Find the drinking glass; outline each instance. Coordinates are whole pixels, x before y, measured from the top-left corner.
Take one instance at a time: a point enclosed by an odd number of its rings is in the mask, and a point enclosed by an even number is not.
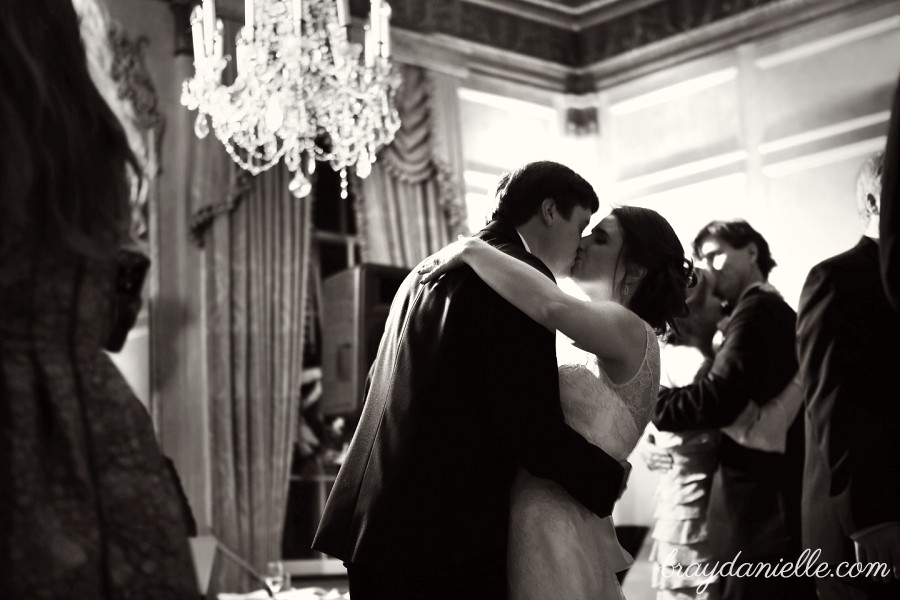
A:
[[[264,574],[265,583],[273,593],[277,593],[282,590],[285,582],[285,572],[283,563],[279,561],[268,562],[265,576]]]

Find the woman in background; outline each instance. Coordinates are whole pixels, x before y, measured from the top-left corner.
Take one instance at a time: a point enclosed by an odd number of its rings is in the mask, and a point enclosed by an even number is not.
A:
[[[155,439],[150,418],[102,349],[124,322],[116,314],[122,289],[141,281],[118,267],[119,248],[127,244],[129,225],[129,167],[137,172],[137,163],[119,123],[90,78],[72,0],[33,0],[0,3],[0,194],[0,530],[0,598],[196,599],[197,591],[181,508]]]
[[[655,496],[657,502],[654,514],[656,522],[651,535],[653,542],[650,559],[655,562],[651,584],[657,589],[657,600],[717,600],[716,577],[691,574],[685,576],[670,567],[680,564],[684,567],[693,564],[706,566],[712,559],[707,526],[707,513],[713,476],[717,468],[716,448],[720,432],[716,430],[700,430],[676,433],[658,431],[651,423],[648,427],[647,441],[662,452],[650,451],[646,456],[648,468],[662,471]],[[696,268],[697,284],[691,291],[687,300],[689,315],[676,320],[679,330],[669,337],[662,353],[662,384],[669,387],[685,385],[703,378],[711,367],[714,355],[713,343],[718,321],[724,317],[720,301],[712,295],[712,282],[708,271]],[[687,361],[676,361],[676,353],[683,348],[694,348],[702,361],[692,373],[683,372]]]

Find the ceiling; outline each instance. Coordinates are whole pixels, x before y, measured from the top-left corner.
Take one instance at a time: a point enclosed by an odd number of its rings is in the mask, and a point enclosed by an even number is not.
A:
[[[643,46],[700,28],[717,21],[770,4],[776,4],[784,0],[390,0],[393,26],[422,33],[439,33],[544,60],[574,69],[583,68]],[[361,17],[367,16],[369,0],[351,0],[351,12]]]
[[[395,51],[415,63],[465,68],[469,72],[580,97],[660,69],[838,12],[893,1],[889,0],[388,0],[392,9],[391,22],[397,33],[409,34],[396,37]],[[191,53],[189,10],[201,0],[166,0],[176,12],[177,52]],[[238,22],[243,20],[244,0],[215,0],[222,16]],[[353,18],[363,23],[369,17],[370,0],[348,0]]]

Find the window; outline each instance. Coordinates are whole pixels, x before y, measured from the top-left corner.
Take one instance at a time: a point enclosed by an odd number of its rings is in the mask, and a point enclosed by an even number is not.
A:
[[[361,258],[354,211],[354,196],[351,189],[347,198],[341,198],[341,176],[326,165],[319,164],[314,182],[313,205],[313,226],[309,294],[310,298],[308,328],[304,353],[304,370],[311,375],[301,389],[302,404],[297,444],[295,448],[283,534],[282,555],[288,569],[294,576],[315,575],[343,575],[345,571],[341,563],[310,548],[326,501],[339,467],[337,461],[353,430],[339,418],[324,419],[319,413],[317,398],[321,391],[321,371],[316,372],[321,366],[321,288],[323,279],[360,263]]]

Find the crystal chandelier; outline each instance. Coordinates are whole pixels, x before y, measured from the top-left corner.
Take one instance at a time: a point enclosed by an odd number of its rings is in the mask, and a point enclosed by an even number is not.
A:
[[[393,99],[400,82],[398,74],[391,69],[389,28],[390,6],[381,0],[371,0],[369,23],[365,25],[365,44],[350,43],[348,35],[349,16],[346,0],[245,0],[245,23],[235,39],[237,76],[231,85],[223,82],[223,71],[231,57],[223,54],[223,21],[216,18],[214,0],[205,0],[191,12],[195,75],[184,82],[181,101],[189,110],[199,110],[194,132],[203,139],[211,127],[234,161],[242,168],[255,175],[271,167],[282,159],[294,175],[288,187],[295,197],[304,197],[312,190],[308,177],[314,170],[316,161],[327,161],[342,176],[342,197],[346,197],[346,168],[355,165],[358,176],[367,177],[379,149],[392,140],[401,123]]]

